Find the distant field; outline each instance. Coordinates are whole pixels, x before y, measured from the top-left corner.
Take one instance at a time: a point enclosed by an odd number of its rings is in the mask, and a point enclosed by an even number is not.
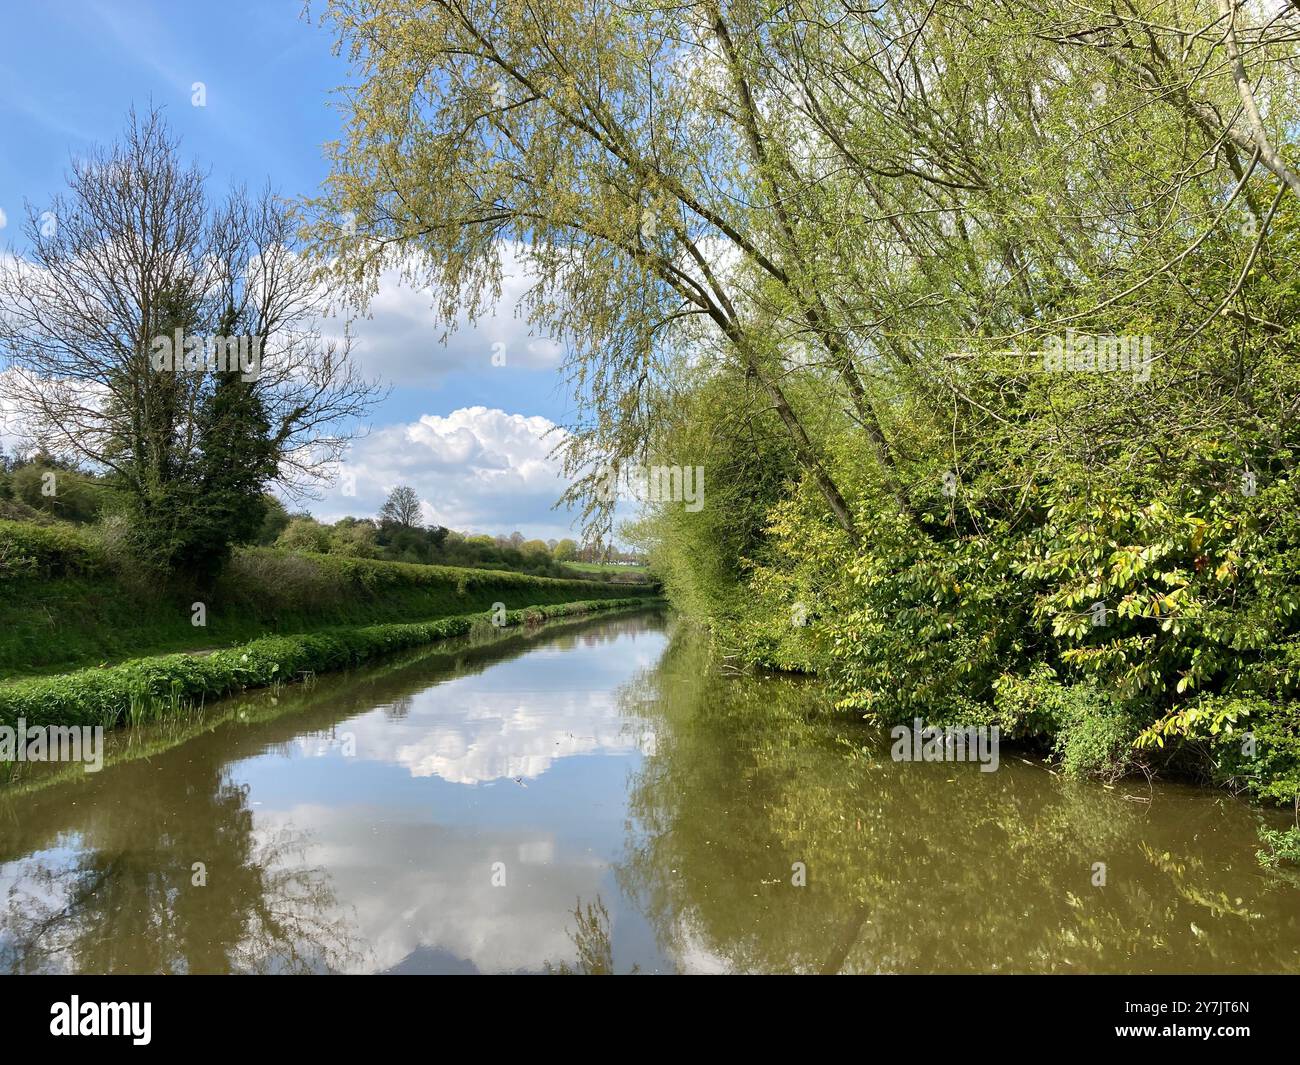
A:
[[[567,562],[563,564],[569,568],[580,572],[602,574],[616,574],[620,573],[645,575],[649,572],[644,565],[625,565],[610,563]]]

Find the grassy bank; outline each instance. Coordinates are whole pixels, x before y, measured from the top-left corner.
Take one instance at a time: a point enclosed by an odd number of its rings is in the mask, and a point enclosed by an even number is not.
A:
[[[627,565],[607,563],[566,562],[563,567],[576,575],[586,575],[605,581],[630,584],[654,582],[647,567],[642,565]]]
[[[122,562],[95,536],[76,528],[0,521],[0,676],[11,677],[54,672],[165,652],[227,646],[266,635],[432,619],[488,610],[499,601],[511,609],[652,593],[653,587],[612,586],[603,581],[553,579],[503,571],[432,566],[255,548],[238,551],[224,574],[210,590],[163,588]],[[193,603],[204,603],[205,625],[193,625]]]
[[[292,635],[269,636],[204,656],[177,654],[137,659],[104,669],[87,669],[51,677],[30,678],[0,685],[0,724],[12,725],[21,717],[30,725],[101,725],[108,727],[145,722],[184,712],[208,700],[242,690],[301,680],[311,675],[351,667],[384,654],[466,634],[476,627],[490,628],[493,624],[491,611],[447,617],[425,622],[334,628]],[[624,597],[530,606],[505,612],[504,623],[508,626],[640,605],[649,601],[644,597]]]
[[[592,620],[615,618],[645,609],[639,598],[634,606],[604,609],[593,614],[570,612],[547,620],[501,628],[477,625],[466,635],[410,648],[369,661],[360,668],[331,676],[327,683],[310,682],[253,689],[162,716],[151,724],[107,731],[103,748],[103,768],[154,757],[226,725],[236,730],[239,737],[284,718],[304,715],[304,719],[283,727],[293,736],[336,723],[340,716],[388,701],[393,678],[414,674],[422,684],[435,677],[469,675],[514,658],[534,647],[567,635],[591,631]],[[87,774],[81,762],[23,762],[0,763],[0,821],[21,809],[7,804],[62,783],[84,785],[98,774]],[[235,739],[234,753],[246,739]],[[7,858],[0,845],[0,864]]]

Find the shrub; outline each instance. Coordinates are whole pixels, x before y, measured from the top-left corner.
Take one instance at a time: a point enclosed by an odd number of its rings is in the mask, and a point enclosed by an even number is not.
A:
[[[347,668],[386,653],[468,633],[477,624],[490,620],[490,614],[468,614],[426,622],[328,629],[299,635],[270,636],[202,657],[178,654],[133,660],[107,669],[89,669],[53,677],[24,680],[0,685],[0,723],[12,725],[21,717],[30,725],[59,724],[100,724],[109,727],[177,712],[235,691],[298,680],[312,674]],[[552,617],[641,605],[647,601],[639,597],[527,607],[506,612],[506,625],[533,623]]]
[[[306,516],[299,516],[291,519],[274,543],[277,547],[288,550],[324,553],[330,551],[331,539],[329,528]]]
[[[26,577],[44,578],[95,574],[104,568],[106,557],[102,547],[89,535],[67,525],[42,525],[5,521],[0,521],[0,581]]]
[[[1277,868],[1284,862],[1300,865],[1300,826],[1283,830],[1272,830],[1264,827],[1259,830],[1259,837],[1264,846],[1256,855],[1261,865],[1270,868]]]

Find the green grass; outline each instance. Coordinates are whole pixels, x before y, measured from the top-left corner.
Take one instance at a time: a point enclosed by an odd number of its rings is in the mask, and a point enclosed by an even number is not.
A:
[[[141,658],[103,669],[86,669],[56,676],[29,678],[0,685],[0,724],[13,725],[20,718],[31,725],[134,725],[184,715],[209,700],[242,690],[298,681],[320,673],[345,669],[385,654],[492,627],[491,611],[447,617],[425,622],[334,628],[291,635],[268,636],[205,656],[178,654]],[[649,599],[635,596],[553,604],[539,604],[505,612],[504,625],[532,624],[551,618],[643,605]]]
[[[652,577],[647,567],[640,565],[623,565],[607,563],[568,562],[563,564],[564,568],[576,577],[590,576],[606,583],[620,584],[626,587],[648,584],[659,584]]]
[[[647,573],[647,567],[639,564],[629,564],[577,562],[565,562],[564,564],[567,568],[586,573],[619,573],[642,574]]]
[[[226,647],[272,633],[300,633],[330,628],[432,619],[487,610],[500,601],[507,609],[651,593],[654,588],[578,579],[551,579],[504,571],[399,563],[256,548],[238,551],[217,586],[206,592],[182,588],[162,589],[126,567],[114,564],[92,535],[70,526],[46,526],[0,521],[0,677],[33,676],[165,652]],[[192,625],[192,603],[205,603],[206,626]]]

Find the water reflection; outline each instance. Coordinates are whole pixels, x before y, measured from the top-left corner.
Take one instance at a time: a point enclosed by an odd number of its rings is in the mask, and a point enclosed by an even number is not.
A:
[[[585,964],[568,919],[578,897],[595,899],[613,887],[608,859],[621,843],[626,768],[649,743],[647,725],[622,717],[617,690],[630,674],[652,667],[663,649],[662,619],[641,616],[562,624],[487,641],[465,640],[354,674],[212,708],[219,725],[204,724],[182,743],[34,793],[0,797],[0,963],[7,971],[172,972],[281,971],[543,971],[550,965]],[[193,883],[193,863],[202,862],[207,883]]]
[[[1165,786],[1141,803],[1100,787],[1069,785],[1006,754],[996,774],[968,765],[889,762],[887,744],[830,712],[819,686],[793,679],[723,676],[698,634],[655,613],[466,640],[304,686],[218,705],[184,735],[139,733],[108,768],[27,794],[0,795],[0,967],[12,972],[503,972],[600,973],[700,971],[1300,971],[1300,893],[1292,880],[1260,871],[1253,858],[1257,814],[1223,797]],[[1091,886],[1093,863],[1107,863],[1107,887]],[[806,870],[807,887],[792,885],[797,862]]]
[[[405,699],[400,717],[386,715],[386,720],[362,719],[355,727],[359,755],[402,765],[415,777],[435,776],[455,784],[477,784],[506,779],[531,780],[542,776],[558,759],[600,753],[622,755],[651,745],[652,733],[630,731],[610,690],[563,691],[529,690],[507,692],[478,690],[472,681],[449,681],[444,685]]]
[[[685,968],[746,971],[865,972],[931,971],[1134,972],[1300,971],[1300,895],[1291,879],[1263,874],[1254,859],[1256,814],[1224,797],[1171,786],[1149,792],[1067,784],[1040,767],[1007,757],[998,773],[982,774],[974,764],[893,763],[885,743],[828,715],[818,686],[781,679],[723,680],[708,659],[708,649],[683,631],[671,642],[658,669],[643,677],[635,705],[659,707],[662,735],[671,739],[637,778],[630,795],[642,841],[619,866],[619,883],[652,920],[661,949]],[[1106,887],[1092,886],[1094,862],[1106,863]],[[791,886],[796,861],[807,869],[807,887]]]
[[[271,832],[255,830],[246,787],[235,784],[222,766],[208,759],[127,764],[118,770],[109,794],[83,794],[86,812],[42,849],[0,870],[5,899],[0,942],[0,967],[16,973],[71,970],[101,973],[309,972],[349,966],[362,956],[323,870],[306,862],[311,838],[289,826]]]
[[[578,952],[577,961],[572,964],[565,962],[553,966],[548,963],[547,972],[556,975],[615,975],[610,916],[602,900],[598,897],[593,903],[588,903],[585,908],[579,899],[572,914],[573,926],[571,937]],[[634,964],[628,973],[634,974],[639,970]]]

